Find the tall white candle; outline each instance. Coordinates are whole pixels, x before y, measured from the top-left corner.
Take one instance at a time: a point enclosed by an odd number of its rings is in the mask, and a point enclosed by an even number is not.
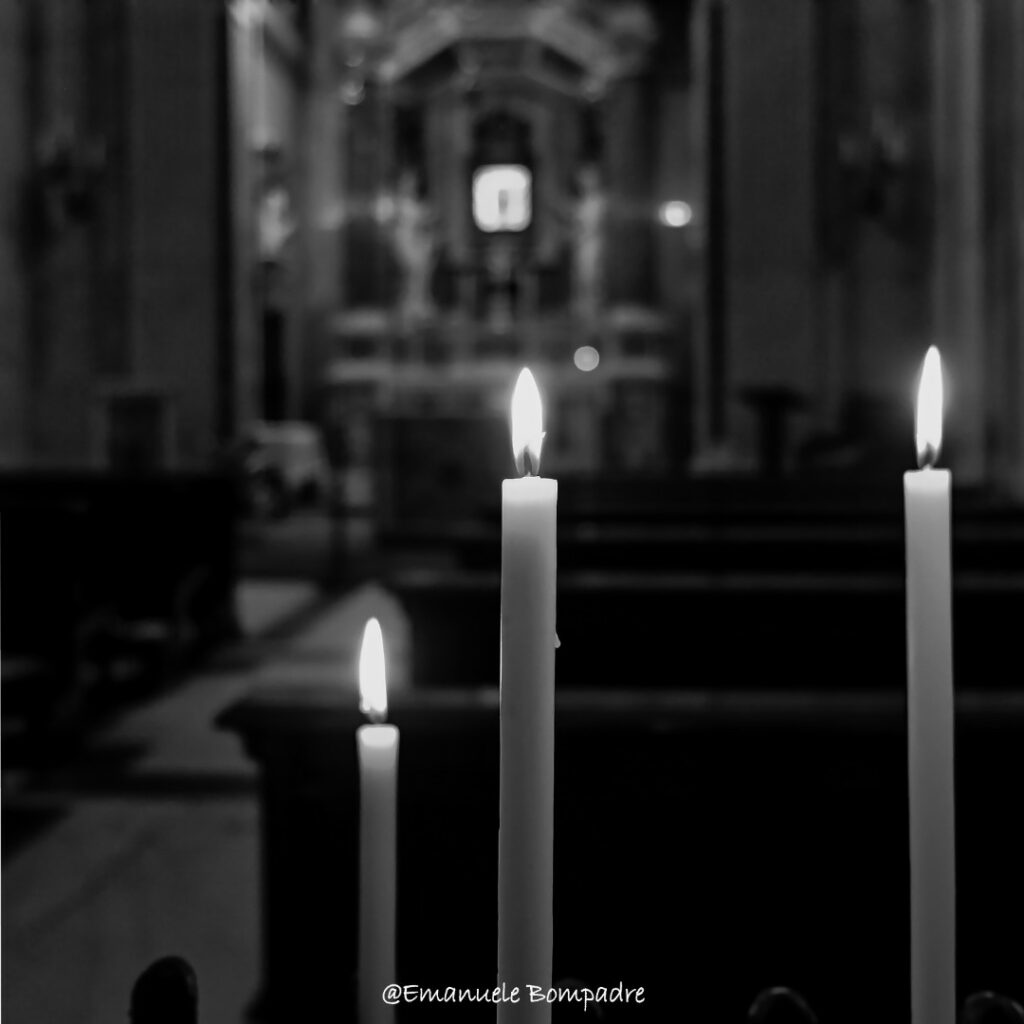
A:
[[[395,1009],[385,1003],[382,996],[385,986],[396,981],[395,950],[397,887],[397,770],[399,732],[395,726],[383,724],[387,708],[383,638],[378,620],[372,617],[365,625],[359,664],[361,708],[376,723],[360,726],[356,736],[360,778],[358,985],[358,1024],[392,1024]]]
[[[904,475],[906,538],[908,680],[908,757],[910,836],[911,933],[911,1024],[956,1024],[955,939],[954,722],[952,664],[950,472],[933,468],[942,442],[942,375],[938,350],[933,346],[926,355],[918,394],[916,435],[919,469]]]
[[[500,1024],[541,1023],[552,1019],[548,1002],[530,1003],[527,984],[550,988],[552,976],[553,920],[554,687],[555,669],[556,527],[557,481],[537,477],[543,435],[540,396],[530,370],[521,371],[512,399],[512,446],[520,478],[502,482],[501,659],[500,682],[500,816],[498,870],[498,981],[510,993],[518,986],[520,1002],[499,1002],[497,1017]]]

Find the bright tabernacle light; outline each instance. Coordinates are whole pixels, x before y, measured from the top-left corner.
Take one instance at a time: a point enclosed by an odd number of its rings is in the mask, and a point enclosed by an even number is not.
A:
[[[472,187],[472,205],[474,220],[479,229],[488,233],[503,231],[523,231],[529,226],[532,216],[531,173],[525,166],[514,164],[482,166],[474,173]]]

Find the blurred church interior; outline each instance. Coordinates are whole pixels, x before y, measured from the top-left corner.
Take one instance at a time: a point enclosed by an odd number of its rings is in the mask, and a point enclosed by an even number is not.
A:
[[[915,468],[913,398],[925,349],[941,348],[947,398],[940,464],[952,470],[960,995],[991,989],[1023,1002],[1024,677],[1018,640],[1024,595],[1024,2],[964,0],[6,0],[0,7],[0,501],[3,635],[4,985],[13,1024],[85,1024],[125,1012],[132,981],[156,956],[181,953],[197,966],[203,1021],[353,1019],[356,645],[366,614],[382,617],[402,739],[399,970],[422,984],[493,982],[501,480],[515,475],[507,417],[519,368],[533,369],[545,406],[542,474],[559,479],[555,976],[648,984],[650,1011],[608,1020],[743,1019],[761,989],[797,987],[825,1023],[908,1018],[903,472]],[[400,1007],[401,1022],[475,1018],[421,1007]]]

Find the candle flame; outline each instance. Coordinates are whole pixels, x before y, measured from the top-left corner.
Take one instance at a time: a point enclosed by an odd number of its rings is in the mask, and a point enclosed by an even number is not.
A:
[[[931,468],[937,460],[942,441],[943,413],[943,386],[941,361],[938,349],[933,345],[927,350],[921,373],[916,410],[916,441],[918,464],[920,468]]]
[[[379,621],[373,616],[365,625],[359,661],[360,710],[375,721],[382,721],[386,718],[387,706],[387,693],[383,637]]]
[[[534,377],[528,368],[523,368],[517,380],[511,403],[511,431],[513,452],[517,469],[520,474],[535,475],[539,474],[541,447],[544,438],[541,399]],[[526,466],[525,458],[529,458],[529,467]]]

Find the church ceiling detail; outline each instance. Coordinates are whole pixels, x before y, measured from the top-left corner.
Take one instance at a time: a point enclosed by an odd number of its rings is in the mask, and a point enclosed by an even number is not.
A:
[[[520,76],[561,91],[597,99],[613,81],[641,69],[655,37],[655,22],[646,5],[638,0],[599,3],[594,0],[545,0],[536,3],[519,0],[453,0],[427,3],[422,0],[402,0],[376,7],[363,0],[355,0],[340,9],[336,40],[340,64],[388,86],[406,83],[427,74],[458,75],[475,83],[491,78]]]

